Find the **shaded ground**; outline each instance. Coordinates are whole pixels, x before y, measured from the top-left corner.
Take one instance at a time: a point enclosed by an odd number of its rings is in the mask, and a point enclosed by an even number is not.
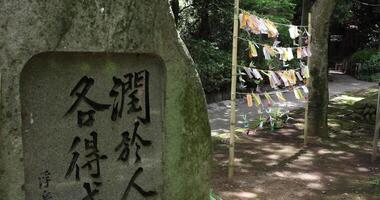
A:
[[[380,183],[376,186],[370,182],[376,178],[380,181],[380,162],[370,163],[371,144],[373,125],[368,122],[358,120],[352,117],[355,111],[352,105],[366,96],[373,94],[377,90],[373,90],[365,92],[346,94],[333,99],[329,109],[329,124],[331,137],[320,145],[313,145],[304,150],[302,137],[303,127],[303,110],[294,111],[292,115],[295,119],[284,128],[275,132],[260,130],[253,136],[248,136],[241,133],[236,144],[236,167],[233,181],[227,181],[228,147],[225,140],[220,137],[215,137],[213,183],[214,192],[225,200],[241,199],[288,200],[317,200],[321,199],[332,200],[360,200],[370,200],[380,199]]]
[[[230,101],[222,101],[222,102],[210,104],[208,106],[208,110],[210,122],[212,133],[212,135],[217,135],[223,133],[229,132],[230,110]],[[335,72],[331,72],[330,74],[333,81],[329,83],[329,90],[330,96],[335,96],[343,93],[349,91],[354,91],[362,89],[366,89],[373,86],[378,85],[375,83],[371,83],[357,80],[347,75],[341,74]],[[238,127],[243,127],[243,115],[246,114],[251,122],[252,121],[257,118],[257,113],[255,109],[248,108],[245,100],[242,95],[237,101],[237,117]],[[304,107],[304,102],[301,102],[295,99],[293,92],[287,92],[289,93],[284,93],[285,97],[288,101],[284,103],[279,104],[279,108],[283,108],[286,110],[293,110]]]

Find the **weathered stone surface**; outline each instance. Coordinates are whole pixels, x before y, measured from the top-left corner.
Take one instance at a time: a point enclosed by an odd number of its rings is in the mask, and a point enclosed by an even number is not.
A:
[[[211,155],[210,134],[204,97],[198,77],[192,62],[175,29],[168,2],[164,0],[141,1],[133,0],[62,1],[56,0],[45,1],[35,0],[16,0],[12,1],[0,1],[0,58],[1,80],[0,185],[0,200],[32,200],[38,198],[27,192],[33,190],[31,183],[41,168],[34,172],[32,168],[42,167],[41,161],[51,155],[56,156],[65,148],[70,148],[70,137],[78,133],[71,133],[64,139],[61,133],[71,128],[69,124],[75,120],[64,122],[57,121],[57,127],[51,127],[51,123],[42,124],[49,118],[38,119],[44,114],[52,114],[51,120],[57,119],[63,113],[54,113],[74,102],[71,97],[63,94],[73,87],[83,73],[74,74],[75,63],[89,63],[88,68],[96,78],[94,86],[98,90],[88,95],[96,99],[108,97],[104,92],[111,86],[112,76],[124,73],[122,66],[128,72],[133,72],[150,63],[155,75],[151,77],[161,83],[152,85],[152,89],[163,88],[158,98],[162,97],[162,102],[155,100],[151,108],[157,108],[162,104],[162,110],[157,113],[163,120],[152,125],[151,129],[162,129],[154,139],[159,146],[141,153],[142,157],[161,156],[162,161],[158,166],[162,174],[143,181],[157,187],[158,199],[207,199],[210,187],[208,181]],[[121,67],[108,75],[100,69],[108,64],[98,65],[90,57],[77,62],[75,57],[85,55],[78,52],[91,52],[98,59],[98,63],[105,63],[109,56],[119,52],[117,60],[109,59]],[[48,159],[45,164],[53,167],[52,175],[67,168],[68,153],[69,149],[61,153],[62,165],[54,162],[57,158]],[[108,134],[119,139],[122,126],[115,125],[117,130],[107,133],[99,126],[99,137]],[[113,146],[105,146],[106,141],[99,142],[99,150],[111,152]],[[103,169],[111,174],[109,179],[121,169],[105,169],[111,165]],[[56,62],[63,58],[57,69],[53,69],[51,62]],[[89,137],[90,129],[85,129],[82,142]],[[55,139],[61,140],[66,145],[54,146]],[[141,54],[144,61],[135,61],[137,54]],[[31,119],[38,124],[30,130]],[[54,80],[58,81],[48,86],[44,83]],[[22,130],[29,130],[37,135],[30,135]],[[38,116],[28,113],[28,108],[34,111]],[[40,88],[46,90],[47,98],[43,97],[43,92]],[[41,101],[45,101],[48,105],[43,109]],[[132,173],[125,173],[124,182]],[[107,117],[99,115],[98,122]],[[105,180],[101,190],[108,187]],[[45,52],[60,52],[62,53],[40,54]],[[107,159],[114,159],[115,152]],[[149,173],[156,173],[153,166]],[[59,176],[57,182],[65,180]],[[113,189],[121,193],[116,185]],[[106,123],[103,127],[112,127]],[[39,146],[44,143],[51,146]],[[56,98],[57,104],[51,103]],[[56,135],[45,135],[52,132]],[[67,64],[64,70],[62,64]],[[126,123],[128,129],[132,126]],[[38,188],[38,178],[35,182]]]

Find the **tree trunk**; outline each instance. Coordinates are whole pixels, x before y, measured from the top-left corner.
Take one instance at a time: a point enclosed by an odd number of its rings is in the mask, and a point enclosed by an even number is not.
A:
[[[308,85],[310,91],[308,104],[306,108],[305,121],[305,135],[313,137],[317,136],[320,137],[328,137],[327,114],[329,100],[328,83],[328,53],[329,27],[330,17],[338,0],[316,0],[311,10],[312,16],[312,29],[311,33],[312,37],[311,41],[311,50],[313,54],[310,60],[309,67],[311,76]]]
[[[198,27],[198,29],[195,35],[198,39],[206,39],[206,40],[210,37],[211,31],[209,17],[209,9],[210,1],[208,0],[199,0],[193,2],[195,7],[196,7],[199,17],[200,23]]]

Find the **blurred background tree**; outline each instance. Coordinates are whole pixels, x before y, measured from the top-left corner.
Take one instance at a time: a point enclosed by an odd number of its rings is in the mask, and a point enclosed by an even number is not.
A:
[[[177,27],[189,50],[195,62],[203,84],[206,93],[212,93],[224,91],[228,94],[228,90],[230,83],[231,50],[232,44],[233,0],[171,0],[171,4],[175,18],[177,23]],[[330,35],[336,36],[337,40],[332,37],[329,47],[329,64],[331,68],[337,63],[347,61],[347,71],[355,67],[348,62],[353,54],[358,51],[379,48],[379,29],[380,25],[379,10],[375,7],[367,6],[359,3],[354,0],[340,0],[333,13],[331,22]],[[306,9],[306,15],[314,0],[241,0],[241,9],[246,10],[259,16],[270,19],[276,22],[288,24],[302,24],[302,8]],[[246,57],[247,42],[239,40],[239,57],[238,61],[240,65],[248,65],[250,61]],[[283,26],[279,26],[281,46],[293,46],[292,42],[289,38],[288,27]],[[255,60],[255,65],[262,68],[266,68],[269,64],[277,66],[282,64],[274,60],[269,63],[264,60],[262,56]],[[250,38],[258,42],[273,44],[264,36],[250,36],[241,31],[240,36]],[[365,2],[377,4],[378,0],[361,0]],[[295,62],[290,65],[297,65]]]

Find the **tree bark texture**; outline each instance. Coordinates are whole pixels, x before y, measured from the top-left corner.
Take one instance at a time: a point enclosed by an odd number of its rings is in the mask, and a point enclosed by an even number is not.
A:
[[[329,30],[329,24],[331,16],[336,4],[340,0],[318,0],[315,1],[311,10],[312,15],[311,46],[311,50],[313,54],[310,60],[309,67],[311,76],[309,80],[308,85],[310,91],[308,104],[306,108],[305,121],[305,129],[306,135],[314,137],[316,136],[321,137],[328,137],[327,114],[329,100],[328,83],[328,52]]]

